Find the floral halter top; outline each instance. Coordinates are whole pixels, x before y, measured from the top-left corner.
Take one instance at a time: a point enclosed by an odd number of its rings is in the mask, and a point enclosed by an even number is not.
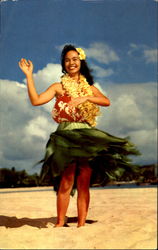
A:
[[[82,118],[79,112],[79,109],[75,107],[70,107],[68,104],[68,103],[71,99],[71,97],[65,94],[61,96],[59,96],[56,100],[56,102],[52,111],[52,117],[57,123],[66,122],[84,122],[83,116]]]

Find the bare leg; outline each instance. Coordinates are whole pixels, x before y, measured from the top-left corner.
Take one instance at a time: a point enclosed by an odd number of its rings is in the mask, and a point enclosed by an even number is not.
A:
[[[75,163],[70,165],[69,165],[64,172],[61,180],[60,185],[57,196],[57,225],[56,223],[55,227],[62,227],[64,224],[65,217],[68,207],[70,199],[70,195],[74,182],[74,178],[75,174],[76,164]]]
[[[77,185],[78,195],[77,199],[78,217],[78,227],[83,226],[84,226],[86,219],[88,211],[90,198],[90,194],[89,189],[91,173],[92,173],[92,169],[87,165],[87,162],[83,163],[85,164],[82,163],[82,165],[80,168],[80,172],[78,177],[77,178]]]

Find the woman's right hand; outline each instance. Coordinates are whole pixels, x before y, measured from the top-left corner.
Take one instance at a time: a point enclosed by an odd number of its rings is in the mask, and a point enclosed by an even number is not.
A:
[[[27,76],[32,75],[33,71],[33,64],[29,59],[27,62],[27,60],[23,58],[18,62],[20,63],[18,63],[20,68],[25,75]]]

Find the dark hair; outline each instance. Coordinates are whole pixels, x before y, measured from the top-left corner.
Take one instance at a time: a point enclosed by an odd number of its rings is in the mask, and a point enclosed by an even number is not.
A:
[[[86,61],[85,60],[81,60],[81,65],[80,72],[86,79],[89,84],[89,85],[93,85],[94,84],[94,80],[92,75],[91,74],[92,70],[90,69],[89,68]],[[76,48],[72,45],[70,43],[69,45],[65,45],[62,51],[61,55],[61,59],[62,71],[65,75],[66,72],[65,67],[65,57],[67,53],[68,52],[72,50],[73,50],[77,52]]]

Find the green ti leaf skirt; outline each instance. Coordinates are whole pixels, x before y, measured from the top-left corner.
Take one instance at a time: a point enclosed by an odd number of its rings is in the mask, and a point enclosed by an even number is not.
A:
[[[139,153],[134,144],[130,142],[128,138],[122,138],[116,137],[107,133],[96,128],[92,127],[85,123],[63,122],[58,127],[56,131],[51,134],[46,146],[46,150],[44,159],[40,162],[43,162],[40,178],[42,183],[46,177],[46,179],[50,179],[55,191],[58,191],[62,174],[67,166],[75,161],[77,166],[75,180],[79,171],[80,160],[87,160],[88,165],[92,168],[91,186],[105,186],[108,182],[112,180],[116,180],[122,176],[126,171],[130,173],[136,170],[136,166],[132,164],[130,159],[127,156],[131,154],[138,155]],[[73,189],[74,190],[76,186],[76,182],[75,181]]]

